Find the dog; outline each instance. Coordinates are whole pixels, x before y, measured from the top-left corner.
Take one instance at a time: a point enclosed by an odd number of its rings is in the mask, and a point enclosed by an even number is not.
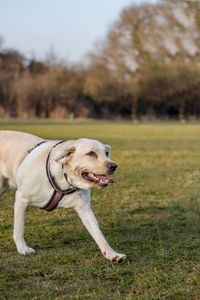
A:
[[[61,141],[51,140],[45,140],[34,135],[22,132],[1,130],[0,133],[0,196],[5,193],[8,189],[16,189],[14,209],[14,229],[13,236],[18,252],[25,255],[36,251],[32,248],[28,247],[24,239],[24,229],[25,213],[27,206],[33,206],[50,211],[57,208],[72,208],[76,211],[86,228],[97,244],[105,258],[113,262],[120,263],[126,259],[126,255],[115,252],[109,245],[102,233],[100,229],[97,221],[90,206],[90,189],[94,187],[101,188],[106,188],[108,184],[114,181],[106,175],[113,175],[118,165],[110,159],[110,154],[111,146],[102,144],[100,141],[83,138],[76,140]]]

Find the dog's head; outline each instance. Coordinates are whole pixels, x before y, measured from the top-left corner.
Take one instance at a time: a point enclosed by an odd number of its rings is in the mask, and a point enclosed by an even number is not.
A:
[[[65,142],[55,148],[53,155],[53,159],[59,164],[63,164],[65,172],[66,172],[68,177],[68,181],[74,186],[83,189],[88,189],[92,187],[96,187],[103,188],[107,187],[108,183],[112,183],[114,181],[106,175],[112,175],[117,168],[117,164],[110,159],[110,152],[111,148],[109,145],[105,145],[100,142],[96,140],[86,139],[77,139],[79,140],[69,141]]]

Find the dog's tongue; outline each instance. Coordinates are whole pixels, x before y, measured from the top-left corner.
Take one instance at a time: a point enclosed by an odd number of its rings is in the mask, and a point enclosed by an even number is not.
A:
[[[112,183],[115,181],[113,179],[108,177],[105,175],[101,175],[95,174],[96,177],[101,180],[104,181],[108,180],[108,182]]]

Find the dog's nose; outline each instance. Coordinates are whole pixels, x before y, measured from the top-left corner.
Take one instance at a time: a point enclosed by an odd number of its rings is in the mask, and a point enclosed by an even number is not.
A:
[[[110,172],[114,172],[118,166],[117,165],[116,163],[112,162],[108,162],[107,165],[107,167]]]

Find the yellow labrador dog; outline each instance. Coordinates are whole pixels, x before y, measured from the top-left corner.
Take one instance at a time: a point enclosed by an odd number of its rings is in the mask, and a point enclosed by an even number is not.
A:
[[[104,257],[113,262],[120,263],[126,259],[126,255],[115,252],[109,245],[101,232],[96,219],[90,207],[90,188],[95,187],[105,188],[112,179],[107,176],[114,173],[117,167],[116,163],[109,159],[110,150],[110,146],[104,145],[97,140],[83,139],[64,141],[55,141],[51,140],[47,141],[39,137],[27,133],[12,131],[0,131],[0,195],[7,191],[7,189],[11,188],[17,189],[16,193],[14,219],[14,232],[13,236],[18,252],[24,255],[35,251],[26,245],[24,238],[24,227],[25,211],[28,205],[35,206],[50,211],[58,207],[68,208],[72,208],[77,212],[83,223],[99,247]]]

